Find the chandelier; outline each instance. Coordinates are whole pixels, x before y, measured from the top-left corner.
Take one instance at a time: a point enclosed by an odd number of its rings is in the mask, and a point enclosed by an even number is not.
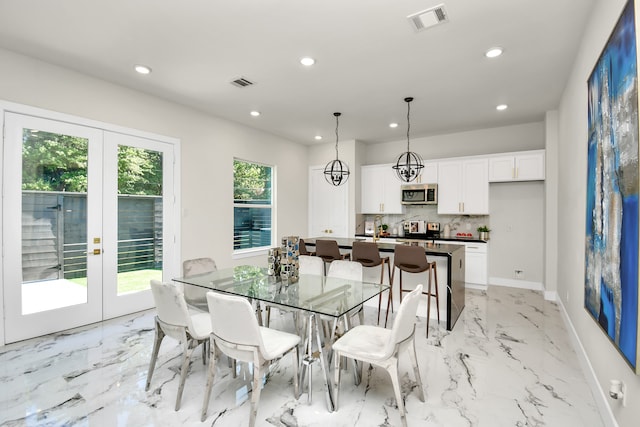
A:
[[[335,146],[336,156],[335,160],[330,161],[325,167],[324,171],[325,179],[331,184],[335,186],[339,186],[344,183],[346,183],[350,174],[349,168],[347,164],[338,158],[338,132],[340,111],[333,113],[336,119],[336,130],[335,128],[336,139]]]
[[[399,155],[395,165],[392,167],[401,181],[408,182],[414,181],[420,174],[424,166],[423,160],[419,154],[410,151],[410,104],[413,100],[412,96],[404,99],[407,104],[407,151]]]

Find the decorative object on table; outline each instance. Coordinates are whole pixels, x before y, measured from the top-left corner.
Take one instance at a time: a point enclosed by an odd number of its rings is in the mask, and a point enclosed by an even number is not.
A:
[[[268,261],[267,272],[269,276],[275,276],[280,274],[280,261],[281,251],[279,247],[278,247],[268,249]]]
[[[489,233],[491,230],[485,225],[483,225],[477,228],[479,239],[484,240],[489,240]]]
[[[626,5],[588,80],[588,161],[586,209],[585,298],[585,308],[600,326],[633,370],[638,373],[638,150],[638,92],[636,35],[634,21],[634,2],[630,0]]]
[[[282,238],[282,245],[280,251],[280,275],[281,279],[290,283],[293,283],[297,281],[299,276],[299,236],[288,236]]]
[[[391,167],[395,170],[398,177],[401,181],[408,182],[414,181],[420,174],[424,166],[423,160],[419,154],[410,151],[410,104],[413,100],[413,97],[408,97],[403,100],[407,103],[407,151],[401,154],[398,158],[395,165]]]
[[[350,174],[349,168],[346,162],[339,160],[338,155],[338,132],[340,111],[333,113],[336,119],[336,127],[335,131],[336,137],[335,149],[336,153],[336,158],[328,163],[325,167],[324,171],[325,179],[331,184],[335,186],[339,186],[342,184],[346,183]]]
[[[449,238],[451,234],[451,231],[450,226],[448,223],[444,225],[444,238]]]

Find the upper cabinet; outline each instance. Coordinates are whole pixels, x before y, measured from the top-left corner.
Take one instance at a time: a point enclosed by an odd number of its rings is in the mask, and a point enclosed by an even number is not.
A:
[[[488,158],[476,158],[472,159],[438,162],[438,214],[489,215],[489,195]]]
[[[489,182],[529,181],[536,180],[545,180],[545,150],[537,150],[531,151],[493,156],[489,158]]]
[[[393,169],[391,164],[384,164],[382,165],[376,165],[362,166],[361,171],[361,213],[368,214],[402,214],[405,212],[404,207],[401,203],[401,183]]]
[[[438,162],[434,161],[424,161],[424,167],[421,173],[417,178],[416,183],[430,184],[434,184],[438,182]],[[407,184],[412,184],[411,182]]]

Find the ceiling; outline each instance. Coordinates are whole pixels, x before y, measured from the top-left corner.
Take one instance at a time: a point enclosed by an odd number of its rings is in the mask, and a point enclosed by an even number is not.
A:
[[[355,139],[371,143],[406,139],[407,127],[407,107],[403,99],[411,95],[411,138],[543,120],[545,111],[556,109],[594,0],[259,0],[0,0],[0,47],[56,64],[305,144],[317,144],[314,135],[323,135],[323,142],[335,142],[335,111],[341,112],[339,132],[340,140]],[[448,21],[417,33],[406,16],[443,4]],[[494,59],[485,58],[484,51],[493,46],[503,47],[504,55]],[[152,67],[152,73],[143,77],[132,70],[136,63]],[[255,83],[241,89],[229,83],[240,76]],[[307,68],[298,61],[305,56],[315,57],[316,65]],[[508,104],[508,110],[496,111],[497,104]],[[248,115],[251,109],[261,111],[259,118]],[[396,129],[389,128],[390,122],[400,123]]]

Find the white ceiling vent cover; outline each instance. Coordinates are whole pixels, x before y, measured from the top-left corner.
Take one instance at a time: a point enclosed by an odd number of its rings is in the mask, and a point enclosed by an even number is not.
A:
[[[416,32],[417,31],[422,31],[442,23],[448,22],[448,17],[444,9],[444,4],[441,4],[434,7],[408,16],[407,18]]]
[[[239,77],[229,82],[233,85],[242,88],[250,86],[254,84],[253,82],[243,77]]]

